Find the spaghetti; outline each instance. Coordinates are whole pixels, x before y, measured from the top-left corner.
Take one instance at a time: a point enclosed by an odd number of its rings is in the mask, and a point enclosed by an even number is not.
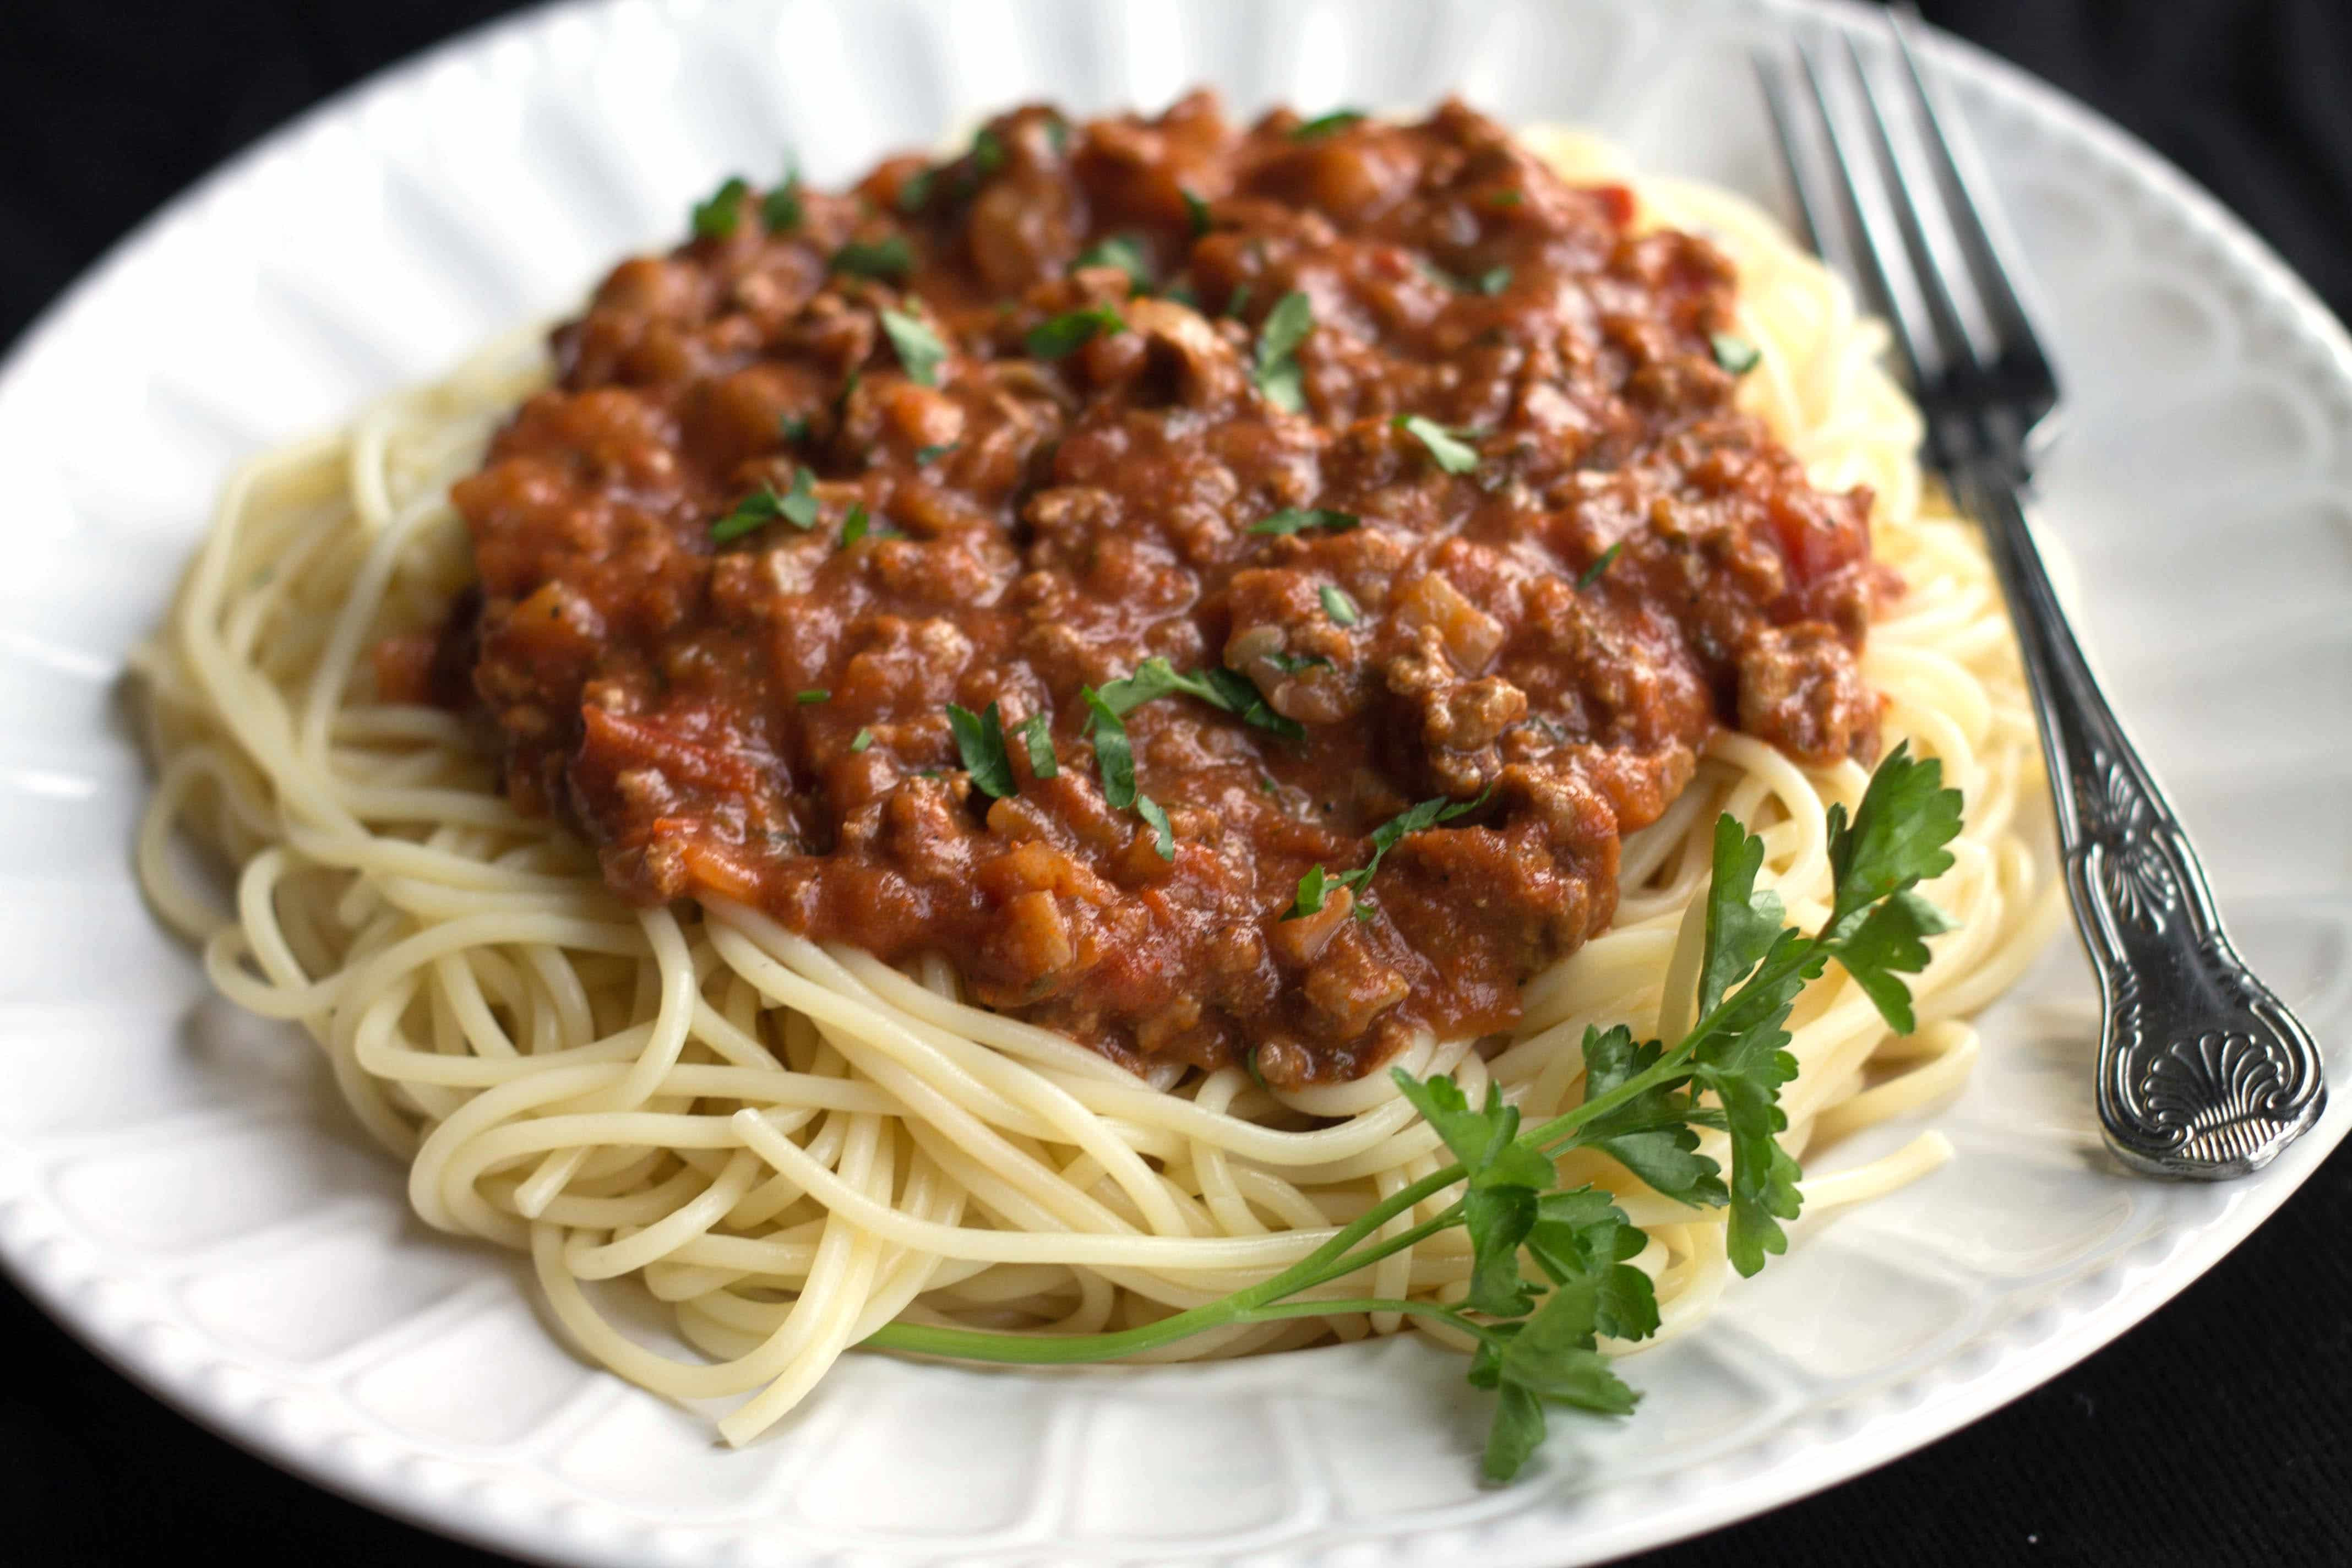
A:
[[[503,419],[549,376],[541,333],[504,338],[440,382],[386,399],[347,430],[260,458],[234,478],[160,638],[139,658],[161,777],[138,837],[138,869],[158,912],[200,944],[214,984],[251,1012],[299,1024],[322,1049],[354,1114],[408,1169],[411,1203],[436,1227],[528,1252],[557,1318],[589,1357],[674,1398],[740,1398],[719,1430],[742,1443],[793,1408],[841,1353],[893,1321],[1068,1335],[1130,1326],[1213,1300],[1299,1259],[1349,1220],[1449,1161],[1385,1073],[1277,1091],[1234,1066],[1140,1078],[1060,1034],[972,1005],[942,959],[893,968],[852,947],[815,943],[727,899],[640,909],[609,892],[594,855],[552,820],[519,812],[457,716],[374,696],[364,656],[383,637],[435,627],[473,575],[466,532],[447,497]],[[1721,192],[1657,180],[1639,186],[1645,218],[1706,233],[1739,266],[1739,331],[1762,353],[1742,395],[1825,489],[1871,486],[1873,551],[1908,587],[1872,627],[1863,671],[1884,699],[1884,740],[1938,759],[1967,804],[1953,870],[1925,891],[1959,922],[1915,985],[1920,1028],[1898,1039],[1842,972],[1811,985],[1790,1023],[1801,1075],[1782,1095],[1794,1154],[1934,1101],[1964,1080],[1979,1044],[1965,1018],[2014,979],[2054,925],[2058,893],[2032,821],[2042,793],[2034,729],[1998,589],[1973,531],[1920,482],[1917,414],[1877,363],[1883,340],[1832,277],[1752,207]],[[1422,1037],[1391,1065],[1455,1078],[1475,1102],[1491,1079],[1534,1121],[1580,1102],[1587,1025],[1678,1035],[1699,955],[1693,898],[1706,883],[1712,823],[1727,810],[1764,837],[1767,879],[1808,928],[1826,909],[1825,808],[1856,804],[1867,776],[1855,762],[1807,769],[1754,737],[1719,731],[1665,816],[1625,840],[1614,924],[1524,987],[1524,1016],[1500,1046]],[[1728,1279],[1721,1215],[1661,1199],[1597,1152],[1578,1151],[1562,1179],[1601,1183],[1642,1229],[1667,1335],[1703,1318]],[[1213,1331],[1152,1352],[1155,1359],[1223,1357],[1443,1324],[1342,1311]],[[1471,1254],[1458,1230],[1390,1255],[1332,1297],[1459,1299]],[[1933,1168],[1948,1147],[1928,1131],[1882,1159],[1808,1182],[1809,1206],[1865,1200]],[[612,1325],[593,1293],[620,1280],[650,1294],[703,1360],[659,1355]],[[233,912],[221,914],[174,849],[184,829],[238,866]],[[1619,177],[1604,148],[1561,133],[1530,138],[1570,180]]]

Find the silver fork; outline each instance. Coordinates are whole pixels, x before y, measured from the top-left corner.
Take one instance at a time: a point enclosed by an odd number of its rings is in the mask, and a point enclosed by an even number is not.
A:
[[[2224,930],[2199,858],[2175,814],[2100,689],[2058,600],[2030,528],[2032,468],[2053,435],[2060,387],[2014,279],[2022,277],[1950,111],[1920,61],[1908,14],[1890,22],[1899,88],[1886,92],[1847,33],[1838,60],[1798,34],[1790,53],[1759,47],[1754,63],[1813,248],[1855,283],[1866,306],[1887,319],[1926,422],[1925,458],[1983,530],[2016,626],[2048,763],[2062,854],[2074,910],[2103,992],[2096,1097],[2107,1145],[2130,1167],[2154,1175],[2213,1179],[2240,1175],[2264,1165],[2315,1120],[2326,1100],[2321,1058],[2306,1029],[2239,958]],[[1808,143],[1809,125],[1828,150],[1824,159]]]

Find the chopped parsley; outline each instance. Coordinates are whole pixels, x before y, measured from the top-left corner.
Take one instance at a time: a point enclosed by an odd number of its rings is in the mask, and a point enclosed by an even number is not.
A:
[[[1210,232],[1213,221],[1209,202],[1189,189],[1181,189],[1180,194],[1185,205],[1192,236],[1196,238]]]
[[[914,460],[919,467],[925,467],[957,448],[960,443],[950,442],[926,446],[918,448],[914,455]]]
[[[1244,315],[1252,292],[1252,285],[1244,280],[1234,288],[1229,297],[1223,315],[1231,319],[1240,319]]]
[[[992,126],[983,126],[975,132],[970,154],[975,171],[983,179],[1003,169],[1007,158],[1006,149],[1001,134]]]
[[[828,264],[831,271],[887,281],[901,280],[914,269],[915,260],[911,247],[903,236],[892,235],[876,242],[848,242],[835,252]]]
[[[1298,879],[1292,905],[1281,918],[1286,921],[1299,919],[1320,912],[1326,906],[1330,883],[1324,868],[1318,862]]]
[[[839,543],[840,547],[845,549],[868,537],[877,540],[903,538],[902,534],[886,525],[873,523],[866,507],[861,502],[854,504],[845,520]]]
[[[1509,287],[1514,270],[1508,266],[1499,266],[1483,272],[1471,281],[1477,293],[1489,297],[1497,296]]]
[[[1268,401],[1286,411],[1298,414],[1305,406],[1302,374],[1295,354],[1313,329],[1314,321],[1312,302],[1305,292],[1294,290],[1276,301],[1260,328],[1253,379]]]
[[[1319,668],[1336,668],[1329,658],[1320,655],[1295,655],[1285,652],[1274,652],[1262,656],[1276,668],[1286,674],[1298,674],[1309,669]]]
[[[1133,290],[1145,293],[1152,288],[1153,280],[1149,262],[1138,239],[1130,236],[1113,236],[1097,242],[1079,254],[1071,264],[1071,271],[1090,268],[1116,268],[1127,274]]]
[[[748,181],[740,176],[730,176],[709,197],[693,206],[690,216],[692,234],[698,239],[722,239],[732,236],[739,227],[742,199],[749,192]]]
[[[1124,319],[1110,306],[1097,306],[1059,313],[1030,329],[1025,337],[1025,345],[1032,357],[1049,360],[1063,358],[1074,353],[1097,335],[1111,336],[1126,330]]]
[[[769,232],[779,234],[790,233],[799,228],[804,217],[798,173],[788,167],[783,180],[768,193],[761,204],[761,218]]]
[[[926,167],[908,176],[899,187],[893,204],[902,215],[914,216],[928,205],[937,182],[939,170]]]
[[[1335,532],[1351,530],[1360,526],[1360,518],[1354,514],[1333,510],[1285,508],[1247,527],[1245,532],[1257,535],[1275,536],[1294,534],[1314,528],[1327,528]]]
[[[1335,584],[1325,584],[1318,590],[1318,597],[1328,617],[1341,627],[1353,627],[1361,621],[1361,612],[1355,601],[1341,588]]]
[[[870,729],[861,727],[856,732],[850,743],[848,749],[851,753],[861,753],[870,748],[874,742],[874,736]]]
[[[797,704],[804,706],[819,704],[829,700],[832,695],[828,689],[805,689],[796,692],[795,700]]]
[[[1116,719],[1145,702],[1173,693],[1189,695],[1288,740],[1302,740],[1305,727],[1270,709],[1254,683],[1236,671],[1213,666],[1194,673],[1178,672],[1164,657],[1147,659],[1129,677],[1105,684],[1097,700]]]
[[[1468,473],[1479,465],[1479,453],[1460,437],[1461,434],[1420,415],[1397,415],[1391,421],[1393,426],[1412,436],[1421,442],[1444,471],[1453,474]]]
[[[1163,808],[1150,796],[1138,795],[1135,803],[1135,810],[1153,830],[1155,849],[1162,860],[1173,861],[1174,857],[1174,838],[1171,826]]]
[[[1524,193],[1517,189],[1506,187],[1491,193],[1488,198],[1491,205],[1498,206],[1514,207],[1520,205],[1524,200]]]
[[[1333,880],[1359,893],[1374,878],[1386,854],[1405,837],[1481,809],[1494,792],[1492,785],[1471,801],[1452,801],[1443,797],[1421,802],[1381,825],[1372,834],[1373,855],[1364,867],[1337,876]],[[1359,906],[1359,917],[1370,920],[1370,906]]]
[[[1344,109],[1327,113],[1294,127],[1288,133],[1291,140],[1300,142],[1318,140],[1358,124],[1367,117],[1362,111]]]
[[[1032,715],[1018,727],[1018,733],[1022,736],[1034,776],[1042,780],[1058,776],[1058,764],[1052,739],[1049,715],[1041,710]]]
[[[999,704],[993,700],[979,715],[952,702],[945,708],[953,739],[964,767],[975,786],[992,796],[1002,798],[1014,795],[1016,788],[1005,747]]]
[[[786,415],[779,419],[779,433],[786,443],[797,443],[807,439],[811,433],[811,422],[806,415]]]
[[[709,536],[714,543],[724,543],[756,531],[769,522],[781,520],[803,531],[815,526],[820,506],[814,494],[812,476],[808,468],[798,469],[788,490],[780,496],[770,483],[765,483],[710,525]]]
[[[1045,122],[1045,133],[1048,143],[1054,153],[1058,155],[1066,153],[1069,139],[1069,123],[1057,113],[1049,113]]]
[[[1709,341],[1713,357],[1722,369],[1735,376],[1744,375],[1754,369],[1760,360],[1760,351],[1746,338],[1728,332],[1711,333]]]
[[[1609,546],[1577,579],[1576,587],[1580,592],[1591,586],[1603,575],[1623,549],[1624,542],[1621,539]]]
[[[939,368],[950,353],[933,330],[919,316],[909,310],[887,307],[880,311],[880,321],[908,377],[919,385],[935,386],[939,384]]]
[[[1087,731],[1096,753],[1097,766],[1106,801],[1115,811],[1131,808],[1137,797],[1131,747],[1119,712],[1092,687],[1085,687],[1080,693],[1089,710]]]

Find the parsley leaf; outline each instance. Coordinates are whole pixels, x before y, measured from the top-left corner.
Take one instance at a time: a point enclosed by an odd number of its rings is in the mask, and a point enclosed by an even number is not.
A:
[[[1710,333],[1709,342],[1713,356],[1719,366],[1735,376],[1743,375],[1753,370],[1760,361],[1760,351],[1745,338],[1727,332]]]
[[[1374,877],[1385,854],[1405,837],[1482,808],[1494,791],[1491,785],[1471,801],[1453,801],[1442,796],[1419,803],[1381,824],[1370,836],[1374,849],[1371,859],[1363,867],[1339,876],[1338,881],[1359,891]]]
[[[779,417],[779,434],[787,444],[797,443],[807,439],[812,430],[811,421],[806,415],[789,415]]]
[[[950,355],[949,349],[921,317],[909,310],[886,307],[880,313],[880,321],[908,377],[918,384],[935,387],[939,383],[939,368]]]
[[[1334,660],[1321,655],[1296,655],[1277,651],[1262,656],[1277,669],[1286,674],[1298,674],[1317,668],[1334,668]]]
[[[1897,975],[1922,972],[1931,958],[1924,938],[1956,929],[1957,922],[1917,892],[1905,889],[1874,908],[1834,950],[1837,960],[1872,1000],[1888,1025],[1898,1034],[1910,1034],[1916,1026],[1909,989]]]
[[[1508,266],[1498,266],[1480,274],[1472,282],[1478,293],[1489,297],[1500,295],[1509,285],[1513,276],[1513,269]]]
[[[1154,285],[1150,266],[1138,237],[1121,235],[1106,237],[1085,249],[1071,263],[1071,271],[1087,268],[1116,268],[1127,273],[1133,290],[1144,293]]]
[[[1698,984],[1698,1012],[1702,1016],[1713,1012],[1729,988],[1754,969],[1783,931],[1784,905],[1777,892],[1754,887],[1765,854],[1763,839],[1748,834],[1736,818],[1725,812],[1716,823],[1711,881],[1705,896],[1705,941]]]
[[[900,280],[914,269],[915,260],[911,246],[903,236],[890,235],[876,242],[849,241],[834,253],[828,264],[831,271],[887,281]]]
[[[761,216],[764,226],[771,233],[781,234],[790,233],[799,228],[804,217],[798,173],[788,167],[783,180],[768,193],[761,204]]]
[[[1135,810],[1153,830],[1155,849],[1162,860],[1173,861],[1174,857],[1174,841],[1172,827],[1163,808],[1149,796],[1139,795],[1135,802]]]
[[[870,748],[874,741],[873,733],[869,728],[861,727],[853,738],[848,749],[851,753],[861,753]]]
[[[1700,1144],[1695,1127],[1720,1120],[1716,1113],[1695,1107],[1685,1079],[1654,1086],[1611,1111],[1591,1119],[1578,1130],[1578,1142],[1603,1150],[1659,1194],[1693,1205],[1721,1206],[1729,1200],[1716,1161],[1696,1152]],[[1603,1031],[1589,1025],[1581,1047],[1587,1068],[1585,1097],[1590,1103],[1613,1092],[1658,1063],[1664,1048],[1656,1041],[1637,1045],[1624,1025]]]
[[[1345,591],[1335,584],[1325,584],[1318,588],[1318,597],[1328,617],[1341,627],[1353,627],[1361,622],[1361,612],[1356,603]]]
[[[1181,189],[1180,194],[1184,203],[1192,236],[1196,238],[1210,232],[1212,226],[1212,216],[1209,203],[1190,189]]]
[[[912,216],[919,212],[929,202],[940,171],[927,167],[914,173],[902,183],[897,194],[894,205],[901,214]]]
[[[1840,941],[1865,906],[1948,871],[1954,858],[1945,847],[1959,832],[1962,800],[1958,791],[1943,787],[1939,760],[1911,758],[1906,741],[1880,762],[1849,825],[1843,805],[1832,805],[1828,815],[1830,859],[1835,884],[1833,912],[1825,937]]]
[[[1354,514],[1333,510],[1285,508],[1247,527],[1246,532],[1257,535],[1275,536],[1293,534],[1313,528],[1327,528],[1336,532],[1351,530],[1360,525],[1360,518]]]
[[[976,787],[997,798],[1011,796],[1017,791],[1005,749],[999,703],[992,701],[978,715],[952,702],[945,708],[952,735],[963,765]]]
[[[1131,747],[1118,710],[1115,709],[1092,687],[1082,688],[1081,695],[1090,710],[1087,731],[1093,744],[1106,802],[1114,809],[1122,810],[1131,807],[1137,797]]]
[[[1058,763],[1052,739],[1049,715],[1041,710],[1032,715],[1019,726],[1018,731],[1023,738],[1034,775],[1041,780],[1055,778],[1058,773]]]
[[[1006,148],[1001,135],[993,127],[983,126],[975,132],[970,153],[975,170],[983,178],[993,174],[1004,166],[1007,157]]]
[[[1612,543],[1576,580],[1576,590],[1580,592],[1590,587],[1604,574],[1623,549],[1624,541],[1621,539]]]
[[[795,698],[796,703],[803,706],[819,704],[830,700],[832,694],[828,689],[814,688],[803,689],[797,692]]]
[[[1297,125],[1289,132],[1289,139],[1296,142],[1318,140],[1357,124],[1367,118],[1362,111],[1343,109],[1329,112]]]
[[[730,176],[710,196],[694,205],[690,216],[692,235],[698,239],[722,239],[732,236],[740,225],[742,199],[749,192],[748,181],[740,176]]]
[[[1032,357],[1048,360],[1061,359],[1074,353],[1097,335],[1111,336],[1126,330],[1126,322],[1116,310],[1107,305],[1076,310],[1054,316],[1031,328],[1025,336],[1025,345]]]
[[[959,442],[949,442],[921,447],[914,452],[914,460],[919,467],[925,467],[957,448]]]
[[[1116,715],[1122,715],[1142,703],[1176,691],[1189,695],[1289,740],[1304,739],[1304,726],[1271,710],[1254,683],[1237,672],[1215,666],[1193,674],[1177,671],[1163,657],[1146,659],[1129,677],[1106,684],[1099,695]]]
[[[709,536],[714,543],[724,543],[755,531],[769,522],[779,519],[803,531],[814,527],[820,506],[814,494],[810,469],[798,469],[788,491],[781,496],[766,482],[710,525]]]
[[[1442,425],[1419,415],[1397,415],[1391,421],[1392,426],[1417,437],[1443,470],[1452,474],[1467,473],[1478,467],[1479,453]]]
[[[1305,408],[1303,376],[1296,357],[1297,349],[1314,329],[1313,302],[1304,291],[1293,290],[1276,303],[1261,326],[1252,379],[1267,400],[1288,413],[1299,413]]]
[[[1329,883],[1324,868],[1319,863],[1313,866],[1298,879],[1292,906],[1281,918],[1286,921],[1297,919],[1320,912],[1326,905]]]
[[[860,502],[854,504],[845,520],[838,547],[845,549],[868,537],[877,540],[903,538],[898,531],[887,526],[872,524],[866,506]]]

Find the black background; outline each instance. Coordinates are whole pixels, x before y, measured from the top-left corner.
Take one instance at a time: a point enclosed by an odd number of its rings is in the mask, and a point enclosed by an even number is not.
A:
[[[2352,1147],[2346,1148],[2244,1246],[2147,1323],[2046,1387],[1912,1458],[1766,1518],[1638,1560],[1647,1568],[1714,1564],[2308,1564],[2352,1563]],[[249,141],[369,72],[509,6],[463,0],[173,5],[117,0],[0,0],[0,340],[12,339],[57,292],[131,225]],[[2352,296],[2352,3],[2331,0],[1944,0],[1927,14],[2089,101],[2150,142],[2238,210],[2344,317]],[[0,1561],[106,1563],[288,1552],[351,1565],[499,1563],[316,1491],[202,1431],[116,1376],[0,1280]]]

